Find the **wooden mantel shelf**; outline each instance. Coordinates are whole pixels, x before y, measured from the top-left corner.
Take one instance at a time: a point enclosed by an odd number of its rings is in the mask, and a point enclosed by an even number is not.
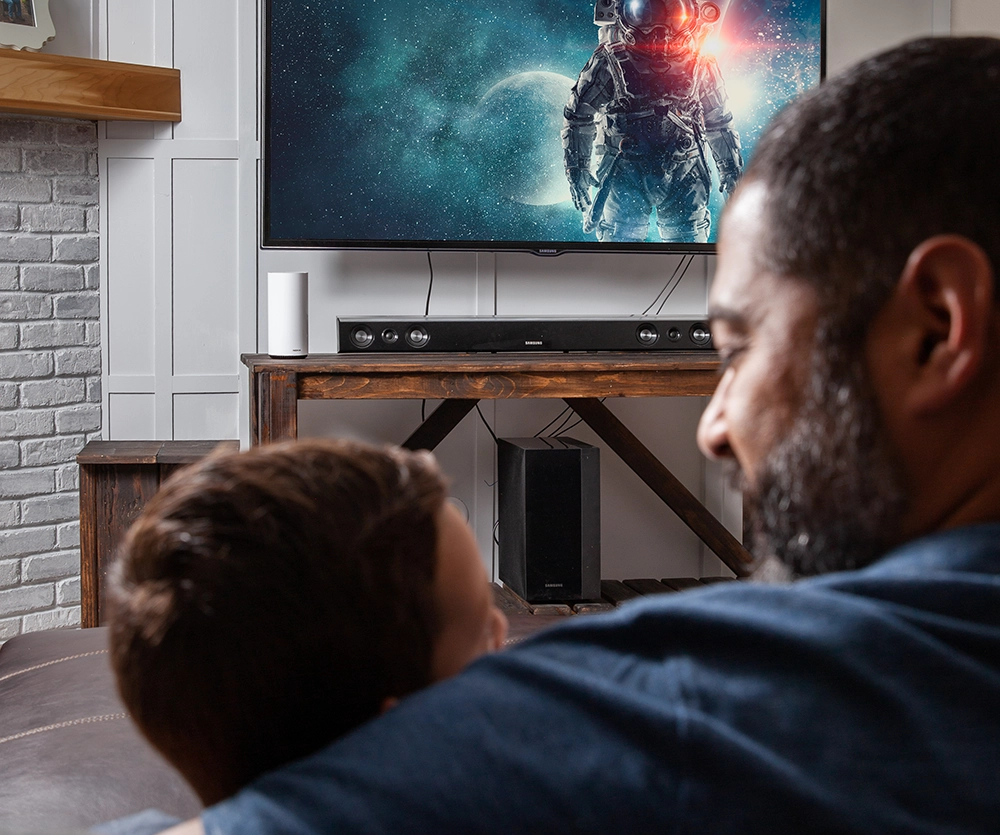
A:
[[[0,49],[0,112],[56,116],[95,120],[135,120],[177,122],[181,120],[180,97],[180,72],[176,69],[4,49]]]

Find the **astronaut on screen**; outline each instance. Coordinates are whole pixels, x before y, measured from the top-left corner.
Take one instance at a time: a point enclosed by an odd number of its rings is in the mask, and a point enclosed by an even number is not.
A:
[[[706,35],[722,19],[722,0],[597,0],[594,22],[601,26],[600,45],[580,73],[564,111],[562,139],[566,172],[574,205],[584,213],[584,232],[595,232],[599,241],[638,242],[647,240],[650,215],[653,209],[662,241],[707,243],[711,225],[708,203],[712,180],[706,153],[711,153],[720,177],[719,189],[728,196],[744,169],[739,133],[734,129],[722,78],[715,58],[701,51]],[[596,177],[591,172],[591,154],[596,156]]]

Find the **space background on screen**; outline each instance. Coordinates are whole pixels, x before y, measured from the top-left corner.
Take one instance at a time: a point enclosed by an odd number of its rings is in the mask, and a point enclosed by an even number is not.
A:
[[[571,87],[599,43],[593,0],[507,0],[501,3],[478,0],[353,0],[269,0],[268,16],[265,157],[265,244],[293,246],[408,246],[420,248],[441,244],[489,248],[557,245],[601,249],[593,233],[585,233],[566,180],[560,131]],[[708,46],[715,53],[747,162],[764,126],[782,106],[820,81],[822,54],[822,0],[732,0]],[[713,181],[710,203],[712,242],[724,199],[710,154]],[[651,222],[647,247],[661,250],[687,241],[660,241],[655,222]]]

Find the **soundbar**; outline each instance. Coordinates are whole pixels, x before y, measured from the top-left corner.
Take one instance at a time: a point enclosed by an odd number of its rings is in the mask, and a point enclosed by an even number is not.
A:
[[[442,317],[388,318],[338,318],[339,351],[343,353],[457,352],[464,353],[481,352],[658,351],[690,352],[713,349],[710,332],[704,319],[684,318],[634,317],[612,318],[556,318],[484,317],[454,318]]]

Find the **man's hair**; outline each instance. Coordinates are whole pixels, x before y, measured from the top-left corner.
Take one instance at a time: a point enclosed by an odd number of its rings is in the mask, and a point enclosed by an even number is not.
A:
[[[858,344],[872,318],[888,299],[914,247],[936,234],[954,233],[978,243],[996,269],[1000,262],[1000,171],[995,148],[1000,131],[1000,40],[986,37],[919,39],[868,59],[823,84],[778,114],[758,143],[743,182],[761,182],[766,186],[768,239],[761,242],[762,269],[810,282],[819,293],[824,328],[834,329],[833,340]]]
[[[433,584],[436,565],[437,519],[446,497],[445,483],[431,455],[353,443],[315,440],[280,444],[209,457],[173,476],[147,506],[129,532],[115,564],[109,593],[112,662],[123,700],[143,733],[184,775],[207,804],[223,799],[263,772],[306,755],[379,713],[385,698],[403,696],[428,684],[437,625]]]
[[[1000,131],[1000,40],[989,38],[934,38],[912,41],[860,63],[790,105],[774,119],[758,143],[740,189],[756,184],[764,186],[763,238],[755,243],[756,269],[809,285],[817,294],[819,320],[799,416],[771,452],[745,497],[753,551],[775,556],[797,575],[856,568],[870,563],[902,539],[902,523],[910,501],[905,472],[882,421],[864,352],[867,330],[896,287],[910,255],[923,241],[940,234],[959,234],[978,244],[996,269],[1000,261],[1000,171],[992,148]]]

